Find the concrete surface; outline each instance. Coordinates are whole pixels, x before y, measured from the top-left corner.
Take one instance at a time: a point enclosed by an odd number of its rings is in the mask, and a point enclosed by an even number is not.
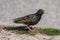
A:
[[[6,24],[10,25],[14,25],[12,24],[16,25],[12,22],[12,19],[19,17],[25,16],[26,15],[35,13],[38,9],[43,9],[49,13],[47,15],[43,15],[41,21],[36,25],[35,26],[48,27],[60,28],[60,0],[0,0],[0,24],[3,24],[1,25],[5,24],[8,25]]]

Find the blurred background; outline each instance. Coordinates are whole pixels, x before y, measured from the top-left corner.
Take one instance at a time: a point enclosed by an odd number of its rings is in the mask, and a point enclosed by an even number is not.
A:
[[[12,22],[14,18],[21,17],[26,16],[24,15],[32,14],[37,12],[37,10],[42,9],[48,12],[48,14],[44,14],[42,17],[41,21],[36,25],[33,27],[38,27],[36,26],[41,27],[49,27],[60,28],[60,0],[0,0],[0,25],[23,25],[21,24],[16,24]]]

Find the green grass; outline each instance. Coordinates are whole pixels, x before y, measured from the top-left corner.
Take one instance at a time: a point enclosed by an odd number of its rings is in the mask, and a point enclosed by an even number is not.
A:
[[[40,31],[38,32],[44,34],[49,35],[60,35],[60,29],[52,28],[35,28],[35,30]]]
[[[34,35],[38,33],[44,34],[47,35],[60,35],[60,29],[52,28],[42,28],[36,27],[33,29],[37,31],[33,33],[29,32],[31,31],[25,30],[10,30],[13,32],[17,34],[27,34]],[[10,27],[6,27],[4,28],[8,28]]]

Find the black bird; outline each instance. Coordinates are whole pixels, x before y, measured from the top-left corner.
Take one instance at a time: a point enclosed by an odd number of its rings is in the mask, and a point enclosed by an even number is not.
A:
[[[34,14],[26,15],[26,16],[14,19],[14,21],[13,19],[14,23],[21,23],[25,24],[27,29],[29,29],[29,31],[34,32],[34,30],[33,30],[28,26],[32,25],[36,25],[40,20],[43,14],[47,14],[47,12],[43,11],[45,10],[40,9]]]

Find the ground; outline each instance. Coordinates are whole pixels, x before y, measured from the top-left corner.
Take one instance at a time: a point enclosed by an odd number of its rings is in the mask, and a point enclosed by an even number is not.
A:
[[[8,31],[4,30],[1,30],[0,35],[0,40],[60,40],[60,35],[56,36],[52,36],[44,35],[39,33],[34,36],[30,35],[23,34],[21,35],[17,34],[17,35]]]
[[[11,31],[10,31],[3,29],[0,27],[0,40],[60,40],[60,35],[54,35],[50,36],[52,35],[47,35],[39,33],[38,33],[34,35],[22,34],[16,34]]]

